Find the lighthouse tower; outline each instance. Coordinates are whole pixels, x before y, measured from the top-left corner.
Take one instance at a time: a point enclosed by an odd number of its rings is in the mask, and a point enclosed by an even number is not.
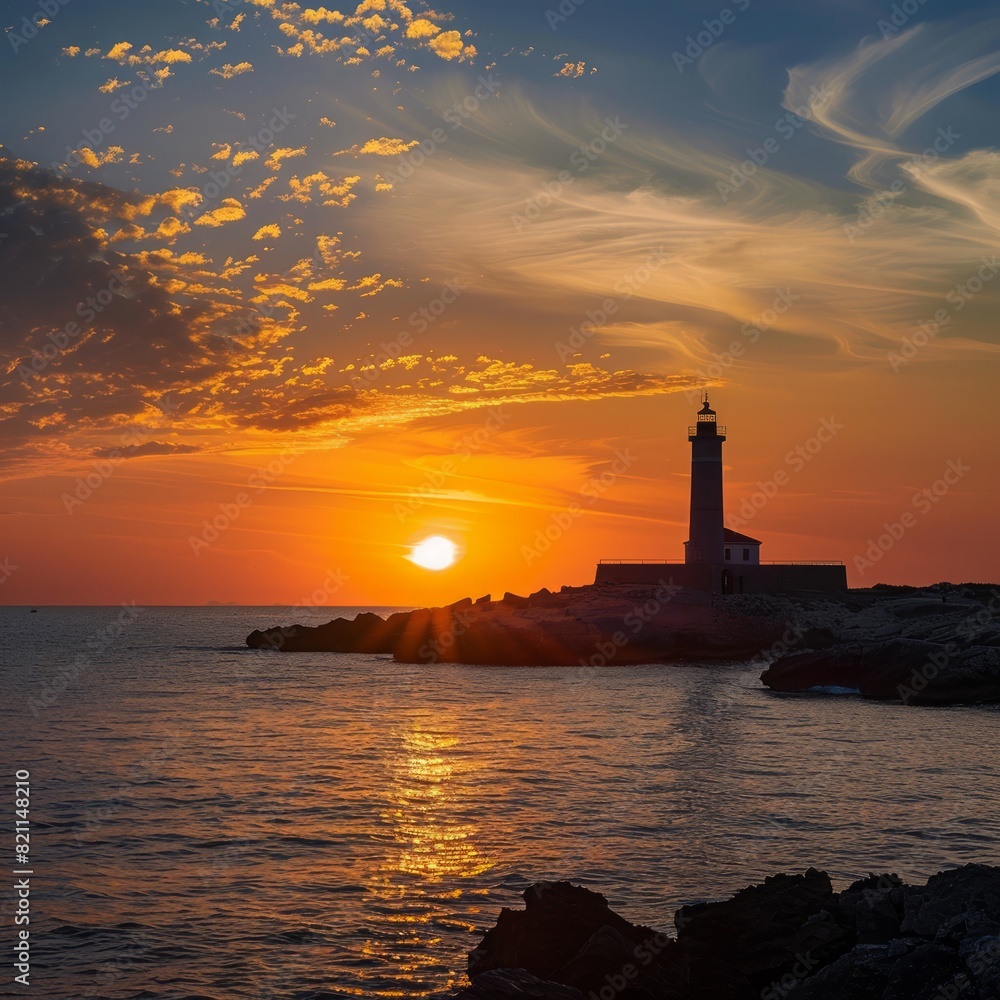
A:
[[[692,451],[689,540],[685,543],[685,564],[649,558],[649,551],[642,553],[643,558],[601,560],[596,569],[595,585],[625,585],[662,586],[666,575],[671,584],[715,596],[769,593],[840,593],[847,590],[846,568],[842,562],[828,561],[812,562],[760,563],[761,541],[724,526],[722,446],[726,439],[726,428],[717,423],[716,412],[710,407],[707,392],[695,425],[688,427]]]
[[[717,423],[716,412],[710,408],[706,391],[703,405],[697,416],[697,424],[689,427],[689,440],[692,445],[692,460],[689,539],[685,544],[685,563],[722,565],[724,561],[724,529],[722,445],[726,438],[726,428]]]

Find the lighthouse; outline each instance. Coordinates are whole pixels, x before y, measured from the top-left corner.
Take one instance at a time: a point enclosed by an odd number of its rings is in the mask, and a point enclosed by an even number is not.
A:
[[[847,591],[846,566],[839,560],[762,563],[760,559],[761,541],[724,525],[722,445],[726,440],[726,428],[717,422],[717,413],[710,407],[707,391],[695,423],[687,428],[692,450],[689,537],[685,544],[685,563],[655,558],[653,552],[643,552],[639,558],[601,560],[596,569],[595,585],[633,585],[662,586],[666,580],[675,586],[717,595],[811,592],[816,593]]]
[[[726,439],[726,427],[718,424],[716,412],[710,407],[706,391],[702,408],[697,415],[697,423],[689,428],[689,440],[692,446],[689,539],[685,544],[685,563],[722,565],[724,561],[724,527],[722,446]]]

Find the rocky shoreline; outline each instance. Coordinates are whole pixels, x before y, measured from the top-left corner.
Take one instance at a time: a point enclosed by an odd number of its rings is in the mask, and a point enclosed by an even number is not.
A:
[[[867,698],[919,705],[932,705],[1000,702],[1000,587],[983,586],[918,591],[910,588],[886,588],[881,592],[849,592],[839,604],[826,608],[823,623],[833,640],[822,648],[794,650],[776,658],[760,676],[770,689],[781,692],[804,692],[834,690],[858,693]]]
[[[447,606],[397,613],[385,619],[369,612],[312,627],[295,624],[254,631],[245,640],[251,648],[297,652],[390,653],[398,662],[533,666],[601,666],[695,662],[750,661],[764,668],[762,682],[776,692],[856,692],[866,697],[921,705],[1000,702],[1000,587],[985,585],[926,588],[886,587],[840,594],[740,595],[720,597],[678,587],[665,580],[657,586],[623,585],[565,587],[558,593],[542,590],[526,597],[508,594],[499,600],[467,598]]]
[[[594,666],[714,660],[734,660],[752,657],[780,642],[789,624],[765,608],[743,609],[720,598],[664,583],[658,586],[565,587],[557,594],[544,589],[527,597],[507,593],[498,601],[464,599],[447,606],[394,614],[385,620],[373,614],[361,614],[352,620],[342,618],[313,628],[297,625],[255,631],[247,637],[248,647],[295,651],[391,653],[398,662],[500,665],[581,665]]]
[[[525,910],[504,909],[469,958],[470,986],[447,995],[455,1000],[499,1000],[512,997],[551,1000],[952,1000],[996,1000],[1000,995],[1000,868],[971,864],[938,873],[920,885],[907,885],[894,874],[870,875],[835,893],[828,874],[812,868],[802,874],[778,874],[739,891],[728,900],[684,906],[676,912],[671,933],[630,923],[612,910],[604,896],[568,882],[536,883],[524,891]]]

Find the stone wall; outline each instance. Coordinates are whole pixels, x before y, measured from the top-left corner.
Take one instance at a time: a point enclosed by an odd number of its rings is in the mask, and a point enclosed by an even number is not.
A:
[[[597,566],[595,585],[634,584],[657,585],[663,582],[711,593],[722,593],[722,571],[727,568],[732,575],[732,593],[784,593],[796,591],[827,592],[842,592],[847,590],[846,566],[842,565],[780,564],[714,566],[705,564],[661,563],[602,563]]]

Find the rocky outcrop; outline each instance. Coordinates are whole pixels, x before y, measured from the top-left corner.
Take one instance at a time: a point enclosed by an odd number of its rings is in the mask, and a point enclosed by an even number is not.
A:
[[[586,1000],[583,994],[572,988],[548,981],[543,981],[520,969],[501,969],[484,973],[476,978],[475,982],[460,994],[466,1000]]]
[[[767,686],[780,692],[846,689],[874,699],[893,699],[921,705],[1000,701],[1000,587],[968,587],[945,602],[933,594],[897,588],[817,596],[738,595],[722,598],[676,587],[666,580],[658,586],[618,585],[564,588],[557,594],[544,589],[525,597],[506,592],[501,600],[466,598],[447,606],[393,614],[387,619],[368,613],[314,627],[292,625],[251,632],[248,646],[289,652],[308,651],[391,654],[401,662],[593,666],[734,660],[775,659],[760,677]]]
[[[595,935],[604,932],[596,947],[613,950],[624,939],[628,950],[656,934],[650,929],[633,925],[611,910],[607,900],[601,894],[564,882],[538,883],[525,891],[526,910],[502,909],[494,928],[487,931],[480,946],[469,955],[469,974],[472,979],[487,971],[503,968],[522,968],[543,979],[549,979],[563,969],[561,983],[576,977],[565,972],[566,966],[579,961],[582,953],[593,948]]]
[[[785,651],[760,675],[763,682],[775,691],[788,692],[847,689],[873,699],[894,700],[916,705],[1000,702],[1000,643],[996,640],[1000,618],[1000,588],[979,585],[966,587],[946,601],[930,592],[913,592],[912,588],[886,588],[887,592],[850,592],[841,600],[788,611],[792,619],[807,614],[813,624],[823,624],[833,641],[812,642],[813,630],[807,630],[798,650]]]
[[[867,644],[852,643],[836,645],[825,650],[793,653],[779,658],[760,675],[764,684],[776,691],[799,692],[835,687],[857,690],[864,697],[922,705],[995,702],[1000,700],[1000,647],[975,645],[963,648],[956,643],[938,643],[901,638]]]
[[[470,986],[449,996],[463,1000],[490,1000],[513,997],[565,1000],[596,997],[605,1000],[935,1000],[995,1000],[1000,994],[1000,867],[970,865],[933,876],[925,885],[907,886],[895,875],[868,876],[836,894],[826,873],[811,869],[801,875],[778,875],[736,893],[731,899],[685,907],[676,912],[674,936],[630,923],[612,911],[602,895],[565,882],[537,883],[524,892],[525,910],[505,909],[469,958]]]
[[[260,649],[264,648],[290,652],[318,651],[331,652],[359,652],[382,653],[391,652],[409,625],[410,613],[393,614],[386,620],[373,613],[362,613],[353,619],[340,618],[316,627],[295,625],[252,631],[246,640],[248,647]]]
[[[527,597],[506,593],[501,601],[464,599],[449,606],[395,614],[384,620],[369,613],[315,627],[293,625],[252,632],[247,638],[248,646],[289,652],[308,651],[390,653],[400,662],[429,663],[441,662],[507,665],[609,665],[750,658],[771,646],[787,629],[787,621],[774,613],[741,610],[707,594],[664,585],[659,587],[564,588],[558,595],[544,589]]]

